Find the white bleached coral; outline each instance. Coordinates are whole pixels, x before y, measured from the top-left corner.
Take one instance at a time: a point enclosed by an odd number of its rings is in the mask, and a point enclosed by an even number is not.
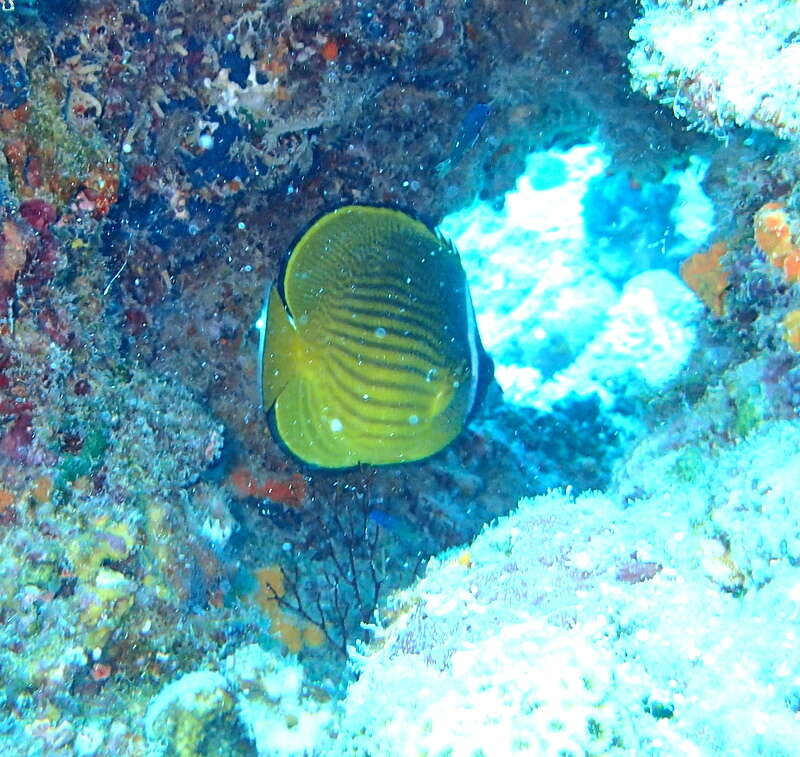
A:
[[[643,2],[643,16],[635,22],[630,34],[635,44],[629,56],[633,87],[654,99],[672,106],[677,115],[686,117],[695,125],[710,132],[736,125],[767,129],[782,137],[800,138],[800,92],[797,81],[797,71],[800,64],[800,4],[786,0],[728,0],[724,2],[694,2],[683,0],[663,0],[659,3]]]
[[[373,667],[350,689],[345,717],[348,745],[336,754],[422,755],[462,757],[521,754],[554,755],[596,755],[613,753],[613,745],[633,742],[633,721],[626,709],[647,692],[628,679],[624,669],[613,673],[609,653],[593,644],[593,638],[606,632],[601,624],[580,625],[563,633],[544,621],[529,619],[503,628],[454,653],[445,671],[426,664],[422,656],[402,656],[382,664],[380,672],[381,687],[376,689]],[[615,694],[615,688],[629,692],[630,702]],[[362,728],[367,732],[360,739],[357,734]]]
[[[594,393],[610,404],[623,386],[638,383],[651,389],[658,389],[674,378],[687,362],[696,340],[694,322],[701,309],[700,303],[675,275],[663,268],[640,273],[625,284],[618,302],[609,309],[605,324],[572,364],[540,388],[539,396],[542,403],[554,402],[574,392],[580,395]]]
[[[328,710],[302,691],[303,674],[301,667],[291,659],[287,660],[265,651],[254,643],[238,650],[224,659],[219,670],[201,670],[188,673],[165,687],[149,704],[145,718],[145,728],[152,755],[168,754],[189,757],[207,753],[203,750],[207,740],[217,738],[222,744],[230,744],[245,738],[252,742],[255,754],[261,757],[298,757],[309,753],[329,719]]]
[[[653,457],[646,444],[608,494],[589,493],[574,500],[559,491],[521,503],[518,511],[485,530],[467,549],[450,551],[433,562],[417,585],[394,596],[387,623],[358,661],[360,678],[349,688],[338,738],[318,754],[331,755],[381,754],[387,757],[474,757],[478,755],[582,755],[701,756],[715,754],[793,756],[800,733],[800,637],[796,630],[800,593],[799,543],[779,536],[800,533],[800,498],[791,479],[800,447],[800,425],[778,422],[764,425],[741,444],[720,451],[712,465],[702,464],[691,472],[679,461],[682,451]],[[740,589],[719,578],[732,568],[743,573]],[[785,466],[775,467],[776,456],[787,454]]]
[[[547,410],[571,394],[586,396],[597,392],[610,406],[620,393],[657,391],[684,367],[695,340],[695,317],[702,311],[695,295],[673,274],[663,269],[642,271],[638,246],[629,247],[627,236],[610,238],[604,246],[587,233],[584,204],[589,183],[606,169],[606,158],[597,146],[584,145],[563,153],[552,151],[529,155],[525,172],[499,211],[483,202],[446,217],[439,228],[460,250],[469,283],[483,344],[495,362],[495,375],[508,402]],[[707,166],[700,158],[692,157],[686,170],[672,172],[663,184],[678,186],[677,196],[664,222],[663,238],[673,237],[668,246],[662,239],[650,265],[664,265],[667,258],[685,257],[705,241],[712,227],[713,207],[700,186]],[[647,215],[631,205],[622,213],[636,217],[629,234],[635,237],[647,223]],[[661,196],[673,198],[675,193],[661,192]]]
[[[244,114],[257,120],[262,120],[271,116],[273,112],[275,96],[279,83],[278,78],[272,78],[262,84],[258,82],[255,67],[251,63],[245,87],[243,87],[229,78],[230,70],[222,68],[215,79],[207,78],[204,82],[204,87],[211,92],[211,101],[220,115],[229,115],[234,118]]]

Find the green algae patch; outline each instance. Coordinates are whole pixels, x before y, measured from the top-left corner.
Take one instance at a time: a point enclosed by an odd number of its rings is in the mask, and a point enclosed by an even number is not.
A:
[[[707,465],[707,456],[695,447],[687,447],[679,454],[670,471],[673,477],[679,481],[690,484],[696,482],[703,474],[705,465]]]
[[[760,391],[756,397],[743,394],[733,398],[735,409],[735,413],[733,425],[733,432],[739,438],[745,438],[765,420],[762,411],[762,404],[759,400],[760,396]]]
[[[68,490],[69,486],[80,478],[90,476],[97,472],[103,463],[108,446],[108,440],[105,431],[95,428],[90,431],[83,440],[83,444],[79,453],[63,455],[55,477],[55,491],[63,496]]]

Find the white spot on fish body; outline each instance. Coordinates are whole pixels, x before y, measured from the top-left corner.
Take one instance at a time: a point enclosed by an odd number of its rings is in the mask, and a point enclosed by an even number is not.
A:
[[[408,420],[409,424],[413,425],[417,425],[419,422],[419,418],[417,415],[413,414],[408,417]]]
[[[380,339],[384,338],[386,335],[386,329],[382,327],[379,327],[375,329],[375,336]]]
[[[343,426],[342,422],[337,418],[335,418],[330,421],[330,429],[335,433],[341,432],[343,430]]]

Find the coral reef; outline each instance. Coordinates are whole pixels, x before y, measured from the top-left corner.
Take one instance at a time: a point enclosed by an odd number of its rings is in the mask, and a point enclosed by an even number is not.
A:
[[[746,753],[792,754],[796,736],[797,637],[793,630],[798,582],[797,498],[789,467],[774,467],[775,453],[797,449],[800,436],[796,422],[768,422],[741,444],[720,446],[707,466],[705,449],[688,468],[693,448],[687,445],[666,454],[647,443],[636,451],[607,494],[588,493],[575,499],[560,491],[522,502],[518,510],[485,530],[471,545],[438,556],[417,584],[393,596],[372,644],[356,658],[360,675],[343,702],[342,731],[323,753],[469,755],[477,749],[513,754],[698,754],[731,750]]]
[[[329,709],[309,695],[301,693],[303,673],[298,664],[268,653],[254,643],[240,648],[220,661],[220,670],[200,670],[188,673],[167,685],[149,704],[145,717],[145,729],[150,746],[149,754],[167,754],[179,757],[222,753],[231,754],[253,754],[265,757],[286,757],[309,754],[330,720]]]
[[[454,239],[462,254],[476,305],[476,315],[487,347],[494,359],[496,376],[510,402],[547,409],[572,397],[598,395],[608,408],[620,400],[639,400],[669,382],[686,363],[695,341],[696,303],[673,274],[679,259],[703,244],[710,230],[709,200],[698,184],[705,170],[694,165],[650,185],[645,193],[631,188],[627,176],[604,177],[605,156],[589,144],[564,152],[554,150],[529,156],[527,169],[498,212],[487,203],[478,203],[446,218],[441,228]],[[624,181],[626,205],[620,201],[619,178]],[[680,217],[688,215],[696,219],[692,229]]]
[[[781,137],[795,138],[800,130],[800,100],[791,74],[800,53],[795,37],[800,27],[800,12],[795,3],[778,0],[757,0],[745,3],[739,2],[666,0],[661,2],[643,4],[643,15],[634,24],[630,34],[635,43],[629,57],[633,86],[673,108],[676,115],[688,118],[694,126],[714,132],[742,126],[768,130]]]
[[[346,477],[300,471],[271,440],[257,408],[252,324],[264,290],[292,236],[320,210],[354,200],[415,206],[435,220],[483,191],[493,197],[512,184],[529,148],[583,140],[600,121],[600,101],[615,98],[613,83],[589,99],[582,84],[612,70],[619,81],[627,43],[622,25],[612,33],[596,3],[544,3],[534,11],[514,3],[372,3],[182,2],[17,2],[4,13],[0,34],[0,560],[0,663],[5,683],[1,743],[19,745],[18,753],[143,754],[156,743],[201,750],[225,732],[244,750],[267,749],[256,726],[259,694],[221,665],[242,652],[241,638],[259,639],[262,656],[295,648],[314,678],[334,690],[346,675],[342,660],[388,592],[412,581],[428,555],[473,537],[483,523],[510,509],[520,496],[566,479],[554,463],[540,482],[527,473],[548,460],[541,438],[561,444],[565,459],[577,447],[585,486],[607,477],[611,460],[564,420],[503,413],[496,393],[464,438],[425,465]],[[490,114],[467,150],[453,152],[464,119],[476,103],[491,103]],[[196,721],[180,716],[170,694],[148,708],[149,700],[184,675]],[[593,57],[563,73],[577,39],[592,45]],[[586,423],[604,424],[589,404]],[[434,170],[450,158],[449,172]]]
[[[0,746],[20,755],[402,753],[411,733],[428,752],[465,749],[447,722],[459,722],[471,748],[597,753],[731,749],[731,726],[758,709],[767,725],[745,731],[742,749],[791,753],[791,719],[798,708],[789,598],[796,594],[795,496],[788,484],[800,408],[797,111],[791,80],[797,4],[666,1],[636,7],[626,0],[425,2],[174,0],[6,1],[0,25],[0,699]],[[350,201],[409,207],[441,227],[462,249],[486,345],[496,358],[499,381],[463,436],[419,465],[339,473],[302,468],[271,439],[258,406],[255,317],[292,238],[319,213]],[[782,664],[754,619],[769,616],[784,645]],[[548,489],[607,490],[574,499]],[[688,131],[680,116],[728,141]],[[483,529],[529,496],[515,515]],[[626,59],[640,94],[630,94]],[[681,33],[703,44],[675,45]],[[670,625],[690,630],[676,642]]]

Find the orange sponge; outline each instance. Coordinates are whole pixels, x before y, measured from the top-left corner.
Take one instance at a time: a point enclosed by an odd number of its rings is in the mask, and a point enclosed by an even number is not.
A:
[[[680,267],[680,275],[683,280],[697,295],[715,315],[722,316],[724,312],[724,295],[728,285],[728,274],[721,264],[721,258],[727,250],[725,243],[718,242],[712,245],[707,252],[696,253],[683,262]]]
[[[773,265],[783,270],[787,280],[792,283],[800,281],[800,249],[793,242],[789,220],[782,204],[777,202],[769,202],[760,208],[754,216],[754,233],[756,242],[767,258]]]

